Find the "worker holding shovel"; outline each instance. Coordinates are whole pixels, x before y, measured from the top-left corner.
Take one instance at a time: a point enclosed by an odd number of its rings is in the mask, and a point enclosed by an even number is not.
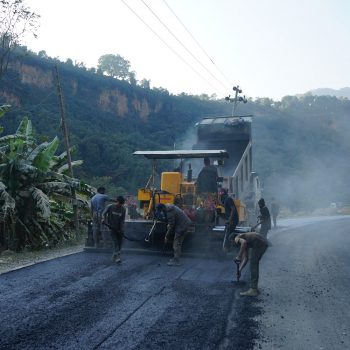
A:
[[[257,296],[258,294],[259,265],[260,260],[268,247],[268,243],[265,237],[261,235],[254,232],[247,232],[249,233],[238,234],[234,239],[235,245],[241,247],[238,255],[235,259],[235,263],[239,265],[237,273],[237,278],[238,280],[243,269],[246,265],[248,261],[249,257],[249,248],[250,250],[250,289],[245,292],[240,293],[241,296]]]
[[[124,228],[125,218],[125,214],[126,210],[124,206],[125,200],[123,196],[118,196],[116,199],[116,203],[111,204],[106,207],[102,215],[102,223],[108,226],[110,230],[111,235],[114,245],[114,249],[112,257],[112,262],[121,263],[121,250],[123,239]]]
[[[180,264],[179,257],[180,259],[182,245],[188,229],[190,225],[191,221],[185,213],[180,208],[175,205],[167,204],[159,203],[156,208],[157,212],[162,212],[166,218],[167,226],[167,232],[165,238],[165,243],[170,242],[173,236],[173,243],[174,257],[166,264],[169,266],[179,266]]]

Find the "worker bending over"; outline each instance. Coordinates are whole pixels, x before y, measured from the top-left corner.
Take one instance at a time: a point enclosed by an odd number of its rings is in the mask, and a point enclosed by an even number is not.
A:
[[[157,205],[156,209],[158,213],[157,215],[162,215],[165,217],[167,224],[167,232],[165,236],[165,243],[168,243],[173,238],[173,244],[174,258],[170,259],[167,265],[172,266],[179,266],[180,264],[179,257],[180,259],[182,245],[191,221],[185,213],[180,208],[175,205],[167,204],[163,204],[161,203]]]
[[[268,243],[265,237],[261,235],[254,232],[248,232],[235,236],[234,241],[235,245],[239,246],[240,250],[238,255],[235,259],[235,262],[239,263],[239,269],[238,276],[239,278],[243,269],[246,265],[248,261],[249,257],[249,249],[251,249],[250,256],[250,289],[245,292],[240,293],[241,296],[257,296],[258,294],[259,265],[260,260],[268,247]]]

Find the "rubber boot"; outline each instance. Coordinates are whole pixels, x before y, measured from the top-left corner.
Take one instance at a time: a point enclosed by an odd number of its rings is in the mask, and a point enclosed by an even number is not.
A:
[[[116,251],[118,252],[114,252],[112,258],[112,262],[121,263],[121,255],[120,251]]]
[[[243,296],[252,296],[254,297],[258,295],[258,290],[256,289],[251,288],[245,292],[240,292],[240,295]]]
[[[169,266],[180,266],[181,264],[178,258],[172,258],[174,259],[170,259],[167,264]]]

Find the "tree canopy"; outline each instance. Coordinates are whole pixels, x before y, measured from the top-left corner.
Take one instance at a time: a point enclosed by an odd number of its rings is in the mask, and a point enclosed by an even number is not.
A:
[[[38,24],[39,15],[34,12],[24,4],[24,0],[0,0],[0,80],[6,69],[7,69],[11,54],[20,44],[25,34],[30,33],[36,37],[36,32]]]
[[[118,54],[117,55],[111,54],[105,54],[100,57],[98,61],[98,69],[99,69],[104,73],[110,76],[115,78],[119,78],[123,80],[127,79],[130,75],[130,62]],[[136,73],[132,72],[133,76]]]

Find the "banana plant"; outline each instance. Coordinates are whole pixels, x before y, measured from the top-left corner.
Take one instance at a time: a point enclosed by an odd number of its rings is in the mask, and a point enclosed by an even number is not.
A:
[[[57,210],[51,211],[55,195],[70,200],[71,189],[75,188],[77,192],[93,193],[91,187],[77,179],[69,177],[65,173],[68,167],[65,163],[66,159],[66,152],[58,156],[55,155],[60,142],[56,136],[51,142],[36,143],[31,122],[28,118],[23,118],[15,134],[0,138],[0,198],[2,205],[0,213],[7,225],[8,239],[14,241],[15,248],[19,249],[26,245],[35,246],[40,246],[57,242],[65,237],[67,232],[65,228],[67,217],[58,215]],[[73,166],[82,164],[82,161],[73,161]]]

